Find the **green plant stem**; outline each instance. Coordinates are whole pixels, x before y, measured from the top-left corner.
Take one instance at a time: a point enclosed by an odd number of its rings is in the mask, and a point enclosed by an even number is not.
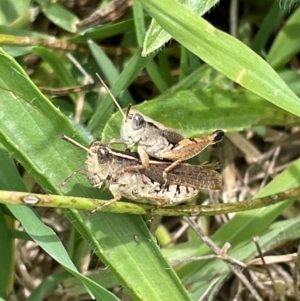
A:
[[[159,208],[155,210],[155,215],[172,216],[210,216],[229,213],[233,212],[237,212],[255,209],[271,205],[293,198],[300,196],[300,186],[272,195],[242,202],[226,203],[207,205],[200,205],[194,206],[182,205],[170,207]],[[42,207],[47,207],[68,208],[86,210],[92,210],[99,206],[103,205],[108,201],[96,199],[75,197],[71,196],[49,195],[35,194],[23,192],[9,191],[0,191],[0,203],[9,204],[24,204]],[[140,215],[147,214],[153,210],[153,206],[145,204],[130,203],[118,201],[101,208],[101,212],[122,213],[126,213]]]

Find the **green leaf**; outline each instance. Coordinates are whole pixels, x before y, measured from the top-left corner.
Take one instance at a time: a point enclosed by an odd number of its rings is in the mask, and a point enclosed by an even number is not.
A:
[[[89,39],[96,40],[102,39],[113,36],[128,32],[131,32],[134,28],[134,22],[133,18],[128,20],[122,21],[116,23],[110,24],[102,24],[99,26],[97,26],[90,28],[83,33],[80,33],[80,35],[75,36],[71,38],[70,37],[70,41],[81,43],[85,42]],[[149,19],[149,17],[144,19]]]
[[[268,63],[276,69],[282,69],[287,62],[292,58],[292,56],[298,53],[300,49],[300,39],[299,32],[300,20],[300,7],[298,7],[285,23],[283,27],[279,32],[275,39],[269,52],[266,59]]]
[[[291,69],[283,69],[278,72],[279,74],[282,78],[288,85],[289,87],[295,94],[300,95],[300,88],[299,83],[300,77],[299,73],[295,70]]]
[[[38,245],[42,248],[68,271],[76,277],[87,287],[88,287],[95,297],[99,300],[104,299],[114,301],[120,300],[111,293],[96,283],[79,273],[71,260],[62,243],[58,237],[52,229],[44,224],[38,217],[34,210],[26,206],[14,205],[6,205],[12,213],[22,224],[25,230]],[[21,178],[11,156],[2,148],[0,148],[1,156],[1,164],[2,168],[0,172],[0,177],[4,180],[0,182],[0,189],[4,190],[19,191],[26,190]],[[7,265],[5,270],[0,270],[1,275],[3,278],[3,271],[9,271],[8,267]],[[6,240],[2,237],[3,247]],[[4,262],[3,265],[12,262],[10,261]],[[0,253],[4,256],[5,252]],[[4,175],[4,170],[7,171]]]
[[[267,42],[275,27],[281,22],[283,18],[286,14],[288,10],[287,8],[280,7],[278,2],[274,2],[273,6],[265,17],[263,21],[260,25],[258,31],[253,40],[251,48],[256,52],[259,54],[261,54]]]
[[[164,95],[150,101],[146,101],[134,107],[139,110],[144,114],[168,126],[178,129],[186,137],[193,137],[209,133],[217,129],[223,129],[227,131],[236,131],[241,130],[258,125],[267,125],[294,124],[298,122],[298,118],[282,110],[248,91],[242,91],[226,90],[217,87],[213,88],[205,88],[198,90],[189,90],[176,92]],[[120,135],[120,125],[122,121],[122,115],[118,112],[111,117],[105,127],[103,135],[103,139],[107,141],[112,138]]]
[[[5,146],[46,191],[60,193],[57,185],[73,171],[84,164],[84,152],[59,139],[63,133],[87,145],[87,139],[62,113],[50,103],[33,84],[26,74],[14,60],[1,51],[0,56],[0,67],[1,71],[0,84],[0,140]],[[94,251],[107,266],[131,297],[136,300],[191,300],[189,295],[185,289],[174,271],[162,255],[157,245],[141,217],[116,214],[106,214],[99,212],[87,216],[82,212],[67,210],[63,212],[70,220],[79,233],[89,241]],[[100,190],[92,188],[84,177],[78,176],[62,190],[66,193],[76,196],[97,197],[102,195]],[[45,234],[54,239],[53,233],[44,232],[44,228],[37,227],[31,219],[29,208],[16,206],[14,212],[20,220],[26,209],[28,230],[40,244]],[[94,294],[98,290],[84,280]],[[52,244],[44,247],[48,252],[52,252]],[[140,238],[137,242],[134,237]]]
[[[11,281],[13,273],[14,259],[14,255],[13,240],[10,233],[9,223],[12,227],[13,223],[11,218],[6,218],[3,211],[3,206],[0,206],[0,241],[1,239],[0,250],[1,257],[0,266],[0,296],[5,296],[8,291],[10,291]]]
[[[155,19],[153,19],[147,32],[145,39],[143,51],[143,55],[145,56],[159,49],[173,37],[158,24]],[[210,0],[202,1],[194,0],[190,1],[181,0],[177,1],[182,4],[196,14],[200,16],[204,15],[208,11],[220,1],[218,0]]]
[[[211,66],[247,89],[271,102],[281,108],[300,117],[300,103],[299,99],[287,86],[274,70],[259,56],[244,44],[235,38],[215,28],[208,22],[190,11],[184,6],[173,0],[167,0],[163,1],[157,0],[139,0],[152,17],[181,44]]]
[[[45,47],[34,47],[34,52],[38,54],[45,61],[52,67],[53,71],[63,85],[68,86],[76,85],[77,84],[71,72],[63,61],[61,57],[60,57],[54,52]]]
[[[67,10],[57,3],[51,3],[51,5],[47,6],[43,9],[43,12],[48,19],[58,26],[65,30],[73,33],[77,31],[76,25],[79,21],[78,17],[76,16],[68,10]]]
[[[100,70],[102,75],[103,73],[108,82],[110,87],[112,87],[116,84],[117,80],[120,76],[118,71],[113,64],[110,59],[100,47],[91,41],[89,41],[89,46],[97,64]],[[94,122],[101,121],[101,124],[97,123],[96,131],[93,133],[98,137],[109,117],[113,111],[114,103],[110,95],[108,93],[100,103],[94,113],[90,122],[90,128],[92,128]],[[125,89],[118,98],[119,102],[125,104],[129,105],[131,102],[134,103],[134,101],[129,92]],[[114,91],[112,88],[112,93]]]
[[[136,31],[136,35],[137,43],[139,47],[142,47],[143,43],[143,39],[145,35],[145,28],[146,28],[145,24],[145,20],[144,11],[142,6],[138,1],[134,1],[133,4],[133,8],[134,22]]]
[[[154,55],[149,56],[146,58],[141,57],[141,50],[139,50],[130,60],[125,68],[115,82],[111,89],[111,93],[116,96],[129,86],[130,84],[136,77],[146,65],[148,61],[152,60]],[[90,121],[88,128],[92,131],[95,136],[99,136],[102,130],[103,126],[103,120],[101,117],[103,113],[103,108],[98,107]],[[110,100],[111,106],[113,106],[112,100]],[[120,102],[120,105],[123,106],[124,104]],[[107,99],[110,97],[109,95],[105,98]]]
[[[30,0],[15,1],[13,0],[0,0],[0,7],[2,8],[0,12],[0,25],[6,25],[12,22],[16,19],[22,14],[30,8]]]
[[[116,83],[119,76],[120,76],[118,71],[117,69],[110,59],[102,49],[96,44],[91,41],[89,41],[89,46],[94,57],[96,62],[100,69],[102,74],[104,75],[108,82],[110,86],[112,86]],[[126,89],[119,97],[121,103],[129,105],[129,104],[133,102],[134,104],[134,100],[130,94]],[[110,98],[109,101],[110,105],[112,104],[112,100]]]
[[[52,274],[42,279],[42,281],[35,290],[33,290],[29,297],[25,300],[28,301],[34,301],[45,300],[48,295],[54,290],[57,288],[60,283],[60,282],[65,281],[70,279],[67,272],[62,272],[58,273]],[[106,298],[110,298],[110,296],[103,296],[103,298],[108,297]],[[63,289],[66,289],[65,285]],[[70,295],[70,291],[68,294]]]

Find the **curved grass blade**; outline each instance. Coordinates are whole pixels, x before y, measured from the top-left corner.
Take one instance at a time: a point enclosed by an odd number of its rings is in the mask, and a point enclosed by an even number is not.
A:
[[[261,98],[248,91],[225,90],[215,87],[184,91],[180,91],[164,95],[150,101],[146,101],[134,107],[139,110],[144,114],[171,127],[178,129],[185,137],[193,137],[205,134],[210,133],[217,129],[226,129],[227,132],[241,130],[258,125],[267,125],[294,124],[298,123],[299,118],[273,105]],[[104,129],[103,138],[106,141],[112,138],[120,135],[120,127],[122,120],[122,115],[118,112],[110,118]]]
[[[7,205],[7,207],[12,213],[22,224],[25,230],[35,242],[67,270],[71,274],[80,280],[93,294],[98,300],[102,300],[102,299],[114,301],[120,300],[110,292],[93,281],[89,279],[80,273],[79,272],[71,260],[65,248],[59,238],[53,230],[42,222],[33,209],[22,205],[15,206],[13,205]],[[0,189],[13,190],[18,191],[27,190],[10,155],[1,146],[0,150],[1,156],[1,169],[0,173],[2,180],[0,183]],[[4,175],[3,171],[7,171]]]
[[[13,155],[48,193],[61,193],[57,186],[68,175],[74,170],[83,165],[85,154],[61,140],[61,135],[65,134],[72,137],[82,143],[87,144],[87,140],[65,116],[44,97],[20,67],[11,57],[0,51],[0,66],[1,70],[0,85],[0,140]],[[172,268],[162,255],[141,217],[135,216],[108,214],[98,212],[89,216],[75,210],[65,209],[64,213],[80,233],[91,243],[94,251],[107,266],[134,300],[163,300],[171,296],[172,300],[192,300]],[[79,176],[61,190],[67,194],[77,196],[103,197],[102,191],[90,187],[84,177]],[[29,229],[39,232],[39,228]],[[138,242],[133,238],[140,237]],[[17,216],[21,218],[22,212]]]
[[[224,74],[229,78],[249,90],[274,104],[279,107],[295,115],[300,116],[300,103],[299,99],[288,87],[271,66],[247,46],[237,39],[217,29],[204,19],[198,16],[176,1],[172,0],[167,0],[163,1],[157,0],[139,0],[152,17],[181,44],[214,68]]]
[[[299,44],[300,42],[299,32],[299,28],[300,8],[298,7],[295,11],[289,18],[279,32],[274,41],[266,58],[267,62],[275,69],[282,69],[289,60],[295,55],[299,52],[300,48]]]
[[[155,19],[152,19],[150,26],[145,37],[143,52],[144,57],[145,56],[159,49],[173,37],[166,31],[157,23]],[[181,3],[196,14],[200,16],[204,15],[204,14],[219,2],[219,0],[215,0],[201,1],[196,0],[188,1],[180,0],[177,2]]]

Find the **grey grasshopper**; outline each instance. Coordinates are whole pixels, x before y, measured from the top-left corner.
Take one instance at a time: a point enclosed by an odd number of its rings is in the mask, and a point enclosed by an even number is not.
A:
[[[195,156],[201,152],[207,147],[218,143],[222,141],[224,134],[223,130],[217,130],[211,134],[198,138],[184,138],[179,132],[172,128],[169,128],[160,123],[155,121],[139,112],[135,109],[129,107],[124,117],[121,128],[121,140],[130,148],[137,144],[137,151],[141,159],[141,166],[127,168],[126,171],[148,167],[149,165],[149,156],[151,156],[161,160],[166,159],[174,162],[167,166],[163,172],[163,177],[166,179],[168,173],[176,166],[182,162],[187,160]]]
[[[109,144],[119,143],[123,143],[130,148],[137,145],[137,151],[140,157],[141,161],[140,165],[126,167],[124,171],[131,171],[145,168],[149,166],[149,156],[162,160],[166,159],[174,162],[168,165],[167,165],[163,172],[163,176],[167,181],[167,173],[169,172],[179,164],[195,156],[211,145],[217,144],[222,141],[224,134],[223,130],[215,130],[212,134],[197,138],[185,138],[181,133],[174,129],[166,126],[144,115],[137,110],[129,106],[126,113],[123,112],[118,103],[109,90],[101,78],[99,77],[100,81],[112,98],[119,109],[123,116],[123,119],[121,127],[121,137],[112,139],[110,140]]]
[[[113,197],[107,204],[120,200],[122,196],[138,202],[156,205],[158,207],[175,205],[192,199],[198,194],[200,190],[220,190],[222,187],[222,180],[220,175],[215,169],[219,168],[219,164],[213,164],[193,165],[182,163],[178,165],[167,174],[167,185],[164,180],[163,172],[171,162],[159,161],[149,161],[149,168],[125,172],[123,168],[139,165],[140,163],[138,155],[134,153],[115,150],[98,141],[93,142],[88,149],[67,136],[63,136],[64,139],[85,150],[87,153],[84,170],[82,171],[87,177],[90,183],[94,187],[101,188],[103,184],[109,189]],[[75,172],[64,181],[63,186],[77,172]]]

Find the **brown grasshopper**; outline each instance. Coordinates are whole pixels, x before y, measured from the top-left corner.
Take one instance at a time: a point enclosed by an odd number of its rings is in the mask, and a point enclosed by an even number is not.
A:
[[[141,164],[134,166],[129,166],[124,169],[124,171],[130,171],[147,168],[149,165],[149,156],[162,160],[166,159],[174,162],[166,166],[165,170],[163,172],[164,179],[167,180],[167,173],[169,172],[179,164],[195,156],[201,152],[207,147],[218,143],[222,141],[224,134],[223,130],[217,130],[211,134],[198,138],[184,138],[181,133],[174,129],[166,126],[144,115],[137,110],[129,106],[125,114],[118,103],[105,84],[102,79],[98,76],[100,81],[112,98],[123,116],[123,121],[121,127],[121,137],[112,139],[110,140],[109,144],[119,143],[123,143],[130,148],[137,145],[137,151],[141,160]]]
[[[167,174],[167,185],[164,185],[165,181],[162,173],[171,162],[159,161],[149,161],[149,167],[145,169],[141,169],[137,171],[124,172],[124,168],[134,166],[140,164],[138,154],[125,152],[111,149],[106,145],[98,141],[93,142],[88,149],[67,136],[63,136],[63,139],[83,149],[87,152],[84,173],[93,187],[101,188],[104,183],[113,195],[113,199],[107,202],[107,204],[120,200],[122,196],[137,202],[152,204],[159,207],[175,205],[192,199],[198,194],[200,190],[220,190],[222,187],[221,175],[214,170],[220,167],[218,164],[214,164],[192,165],[184,163],[178,165]],[[76,171],[63,182],[63,186],[72,177],[76,174]]]
[[[177,131],[171,128],[166,127],[162,124],[155,121],[136,110],[130,107],[129,107],[124,117],[121,129],[121,140],[130,148],[137,144],[137,151],[141,159],[141,166],[127,168],[126,171],[149,167],[149,155],[161,160],[166,159],[173,161],[163,172],[163,176],[166,180],[166,175],[176,166],[182,162],[187,160],[195,156],[201,152],[207,147],[222,141],[224,134],[223,130],[218,130],[209,135],[198,138],[185,138]]]

